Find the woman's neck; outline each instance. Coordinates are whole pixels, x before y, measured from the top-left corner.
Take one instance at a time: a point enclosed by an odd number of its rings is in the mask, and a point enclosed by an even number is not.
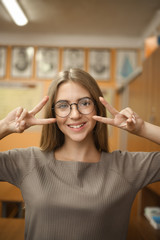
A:
[[[89,162],[98,162],[100,159],[100,153],[96,148],[94,142],[73,142],[66,141],[63,146],[55,151],[55,158],[58,160],[70,161]]]

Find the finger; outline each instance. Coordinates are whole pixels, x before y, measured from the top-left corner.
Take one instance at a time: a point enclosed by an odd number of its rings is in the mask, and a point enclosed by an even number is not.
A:
[[[133,123],[137,122],[135,120],[135,116],[133,110],[130,108],[127,108],[123,109],[121,112],[120,110],[120,114],[121,114],[127,118],[128,118],[127,121],[130,122],[135,122]]]
[[[132,117],[132,121],[135,125],[136,123],[135,117]]]
[[[114,120],[110,118],[103,117],[99,116],[95,115],[97,116],[93,116],[92,118],[97,121],[100,122],[107,124],[114,125]]]
[[[30,111],[28,112],[31,114],[35,115],[36,114],[42,109],[49,99],[49,98],[50,97],[46,96],[42,99],[43,100],[39,102],[41,103],[39,103]]]
[[[114,117],[117,113],[119,113],[116,109],[107,102],[104,98],[101,97],[99,98],[101,102]]]
[[[26,129],[26,122],[22,120],[19,125],[19,131],[22,132]]]
[[[24,120],[20,121],[22,122],[17,122],[15,126],[16,127],[16,131],[19,133],[21,133],[25,130],[26,126],[25,127],[26,124]]]
[[[35,119],[34,125],[40,125],[51,124],[56,122],[56,118],[49,118],[47,119]]]
[[[16,116],[16,120],[18,120],[18,119],[22,113],[23,112],[23,108],[22,107],[18,107],[20,108],[17,108]]]
[[[26,116],[28,113],[29,112],[25,109],[24,108],[21,112],[20,116],[19,117],[18,119],[17,117],[17,122],[19,122],[23,120]]]
[[[136,121],[134,117],[127,119],[127,123],[130,124],[136,124]]]
[[[134,113],[132,109],[128,107],[120,111],[120,113],[125,115],[126,112],[127,116],[130,115],[130,116],[134,115]]]

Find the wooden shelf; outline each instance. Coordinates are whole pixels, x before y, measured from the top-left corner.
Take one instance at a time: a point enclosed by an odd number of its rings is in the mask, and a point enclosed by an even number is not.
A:
[[[155,193],[160,197],[160,182],[156,182],[158,183],[154,183],[147,186],[147,187]]]
[[[157,193],[155,186],[149,185],[141,190],[139,202],[138,211],[139,209],[137,217],[134,220],[134,227],[136,230],[139,236],[139,239],[142,240],[160,240],[160,230],[155,229],[144,216],[144,211],[145,207],[152,206],[160,206],[160,202],[159,189]]]
[[[136,77],[135,81],[132,81],[129,85],[129,97],[128,104],[136,112],[145,120],[155,125],[159,125],[160,121],[159,106],[160,72],[159,62],[160,60],[160,46],[143,64],[143,70],[142,74]],[[160,230],[155,230],[144,216],[144,211],[145,207],[152,206],[156,206],[160,207],[160,183],[154,183],[144,188],[138,193],[138,197],[136,201],[136,210],[134,216],[132,216],[131,223],[138,233],[138,237],[132,237],[128,240],[160,240]],[[132,134],[128,134],[127,140],[127,150],[130,151],[135,152],[139,151],[150,152],[160,151],[160,145],[154,143],[146,139],[139,138]]]
[[[147,219],[144,216],[140,216],[136,218],[136,229],[138,232],[142,240],[160,240],[160,230],[157,230],[152,227]]]

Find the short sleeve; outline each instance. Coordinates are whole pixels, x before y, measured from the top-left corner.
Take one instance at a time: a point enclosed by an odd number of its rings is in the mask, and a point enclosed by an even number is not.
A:
[[[33,157],[32,151],[33,152],[32,148],[27,148],[25,149],[17,149],[11,150],[4,152],[0,152],[0,181],[6,181],[18,187],[19,187],[20,184],[24,176],[34,168],[34,161],[32,161]]]
[[[138,190],[149,184],[159,181],[160,181],[160,152],[125,152],[117,151],[117,156],[114,162],[113,160],[112,166],[114,169],[118,169],[121,173],[127,180],[127,181],[135,186]]]

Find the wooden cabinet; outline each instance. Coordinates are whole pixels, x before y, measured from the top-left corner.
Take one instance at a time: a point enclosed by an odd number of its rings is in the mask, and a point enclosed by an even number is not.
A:
[[[142,74],[138,76],[135,80],[130,83],[129,88],[129,100],[128,105],[136,112],[145,120],[149,122],[160,126],[160,69],[159,65],[160,61],[160,48],[152,54],[143,64],[143,70]],[[132,240],[136,239],[145,240],[160,240],[160,230],[155,230],[149,223],[144,216],[144,208],[147,206],[160,206],[160,182],[149,185],[141,190],[134,204],[134,214],[131,215],[130,224],[134,230],[132,235],[130,230],[127,240]],[[127,151],[160,151],[160,145],[151,142],[145,139],[140,138],[131,134],[127,134]]]

